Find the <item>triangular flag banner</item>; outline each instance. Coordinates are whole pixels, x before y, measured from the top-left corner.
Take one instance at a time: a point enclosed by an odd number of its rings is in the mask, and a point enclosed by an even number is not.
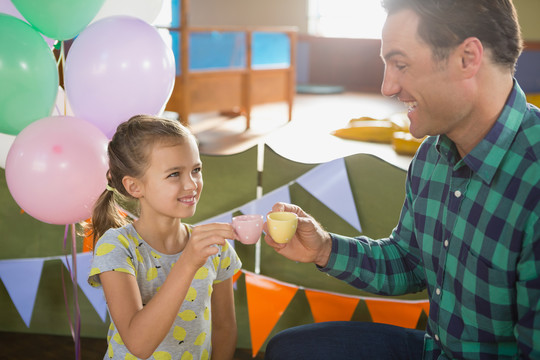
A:
[[[276,280],[253,274],[254,273],[245,272],[246,289],[251,339],[253,357],[255,357],[262,345],[298,290],[297,286],[278,282]]]
[[[77,264],[77,283],[104,323],[106,321],[107,307],[105,298],[101,288],[92,287],[87,281],[91,268],[91,263],[93,254],[89,252],[84,253],[78,253],[76,258]],[[71,257],[68,256],[67,263],[66,262],[66,257],[62,257],[62,261],[68,270],[71,269],[73,272],[73,266]]]
[[[285,185],[266,194],[260,198],[252,201],[246,204],[239,209],[244,214],[260,214],[264,216],[271,211],[274,204],[280,202],[290,203],[290,197],[289,186]]]
[[[360,300],[359,298],[332,293],[305,289],[305,293],[311,309],[313,317],[316,323],[328,321],[350,321],[355,310]]]
[[[232,279],[234,285],[235,283],[235,286],[238,279],[242,274],[242,270],[238,270],[233,276]]]
[[[299,184],[330,209],[344,219],[356,229],[361,232],[361,228],[353,195],[351,189],[344,159],[340,158],[327,163],[321,164],[299,177],[296,181]]]
[[[364,299],[370,313],[373,322],[383,323],[403,327],[415,329],[422,311],[423,306],[422,302],[387,301],[383,300]]]
[[[43,266],[44,258],[39,259],[22,259],[6,260],[0,261],[0,278],[4,284],[8,293],[16,308],[28,328],[29,327],[32,315]]]
[[[429,313],[430,305],[429,301],[424,302],[420,303],[422,304],[422,308],[427,316],[429,316]]]

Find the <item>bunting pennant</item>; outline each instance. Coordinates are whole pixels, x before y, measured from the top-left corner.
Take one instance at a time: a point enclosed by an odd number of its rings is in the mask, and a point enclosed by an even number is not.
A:
[[[422,308],[424,311],[426,315],[426,316],[430,316],[429,315],[430,304],[429,301],[427,301],[420,303],[422,304]]]
[[[77,267],[77,284],[83,292],[100,317],[103,322],[106,322],[107,307],[105,298],[101,288],[96,288],[89,285],[87,279],[91,269],[91,263],[93,254],[89,252],[78,253],[76,257]],[[73,266],[71,257],[68,257],[66,263],[66,257],[62,257],[62,261],[68,270],[71,269],[73,270]]]
[[[26,259],[6,260],[0,261],[0,278],[4,284],[9,295],[16,308],[27,327],[30,327],[30,323],[32,315],[43,266],[44,259],[36,258],[38,259]]]
[[[309,303],[313,317],[316,323],[328,321],[350,321],[355,310],[360,300],[358,297],[354,297],[327,292],[322,291],[305,289],[305,293]]]
[[[298,287],[292,285],[279,282],[269,278],[244,271],[245,275],[249,322],[250,326],[252,350],[253,357],[255,357],[262,345],[298,290]]]
[[[296,181],[300,185],[330,209],[345,220],[361,233],[361,228],[354,199],[349,182],[346,166],[343,157],[330,162],[321,164],[299,177]]]
[[[403,301],[393,300],[391,301],[383,299],[370,299],[366,298],[365,301],[371,316],[373,322],[384,323],[413,329],[416,328],[419,318],[423,309],[423,303],[427,301]]]
[[[285,185],[266,194],[260,198],[252,201],[242,206],[239,210],[244,214],[260,214],[266,216],[267,213],[271,211],[274,204],[280,202],[290,203],[290,194],[288,185]]]

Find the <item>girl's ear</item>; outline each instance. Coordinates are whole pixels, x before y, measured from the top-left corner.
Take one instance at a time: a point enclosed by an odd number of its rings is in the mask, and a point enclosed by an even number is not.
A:
[[[133,177],[127,176],[126,176],[122,179],[122,183],[124,187],[129,194],[135,198],[139,199],[143,196],[141,184],[139,180]]]

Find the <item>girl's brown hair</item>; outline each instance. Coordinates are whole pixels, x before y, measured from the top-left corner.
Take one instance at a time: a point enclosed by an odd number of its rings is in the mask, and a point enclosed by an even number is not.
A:
[[[136,115],[118,126],[117,130],[108,146],[109,169],[107,173],[108,187],[100,196],[94,206],[91,222],[85,226],[92,236],[94,245],[101,236],[110,228],[117,228],[125,225],[130,221],[119,212],[119,203],[125,204],[136,201],[124,188],[122,181],[125,176],[137,178],[142,177],[149,166],[149,158],[152,148],[157,144],[165,144],[169,145],[182,144],[188,137],[193,136],[191,132],[177,121],[150,115]]]

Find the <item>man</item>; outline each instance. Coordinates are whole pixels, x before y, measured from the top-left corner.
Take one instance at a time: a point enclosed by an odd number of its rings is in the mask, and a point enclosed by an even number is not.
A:
[[[320,269],[359,288],[376,294],[399,295],[428,289],[430,313],[426,332],[381,324],[354,322],[334,322],[305,325],[283,331],[271,340],[266,349],[267,359],[436,359],[540,358],[540,110],[526,103],[524,94],[513,77],[516,62],[521,50],[521,39],[515,10],[510,0],[383,0],[388,16],[383,30],[381,55],[385,63],[385,75],[381,90],[384,95],[396,97],[409,107],[410,131],[417,137],[432,135],[426,139],[411,162],[406,183],[406,196],[398,225],[388,238],[375,240],[365,237],[351,238],[328,233],[311,217],[295,205],[277,203],[272,211],[290,211],[299,214],[299,225],[295,237],[287,244],[277,244],[267,235],[266,242],[282,255],[292,260],[315,263]]]

